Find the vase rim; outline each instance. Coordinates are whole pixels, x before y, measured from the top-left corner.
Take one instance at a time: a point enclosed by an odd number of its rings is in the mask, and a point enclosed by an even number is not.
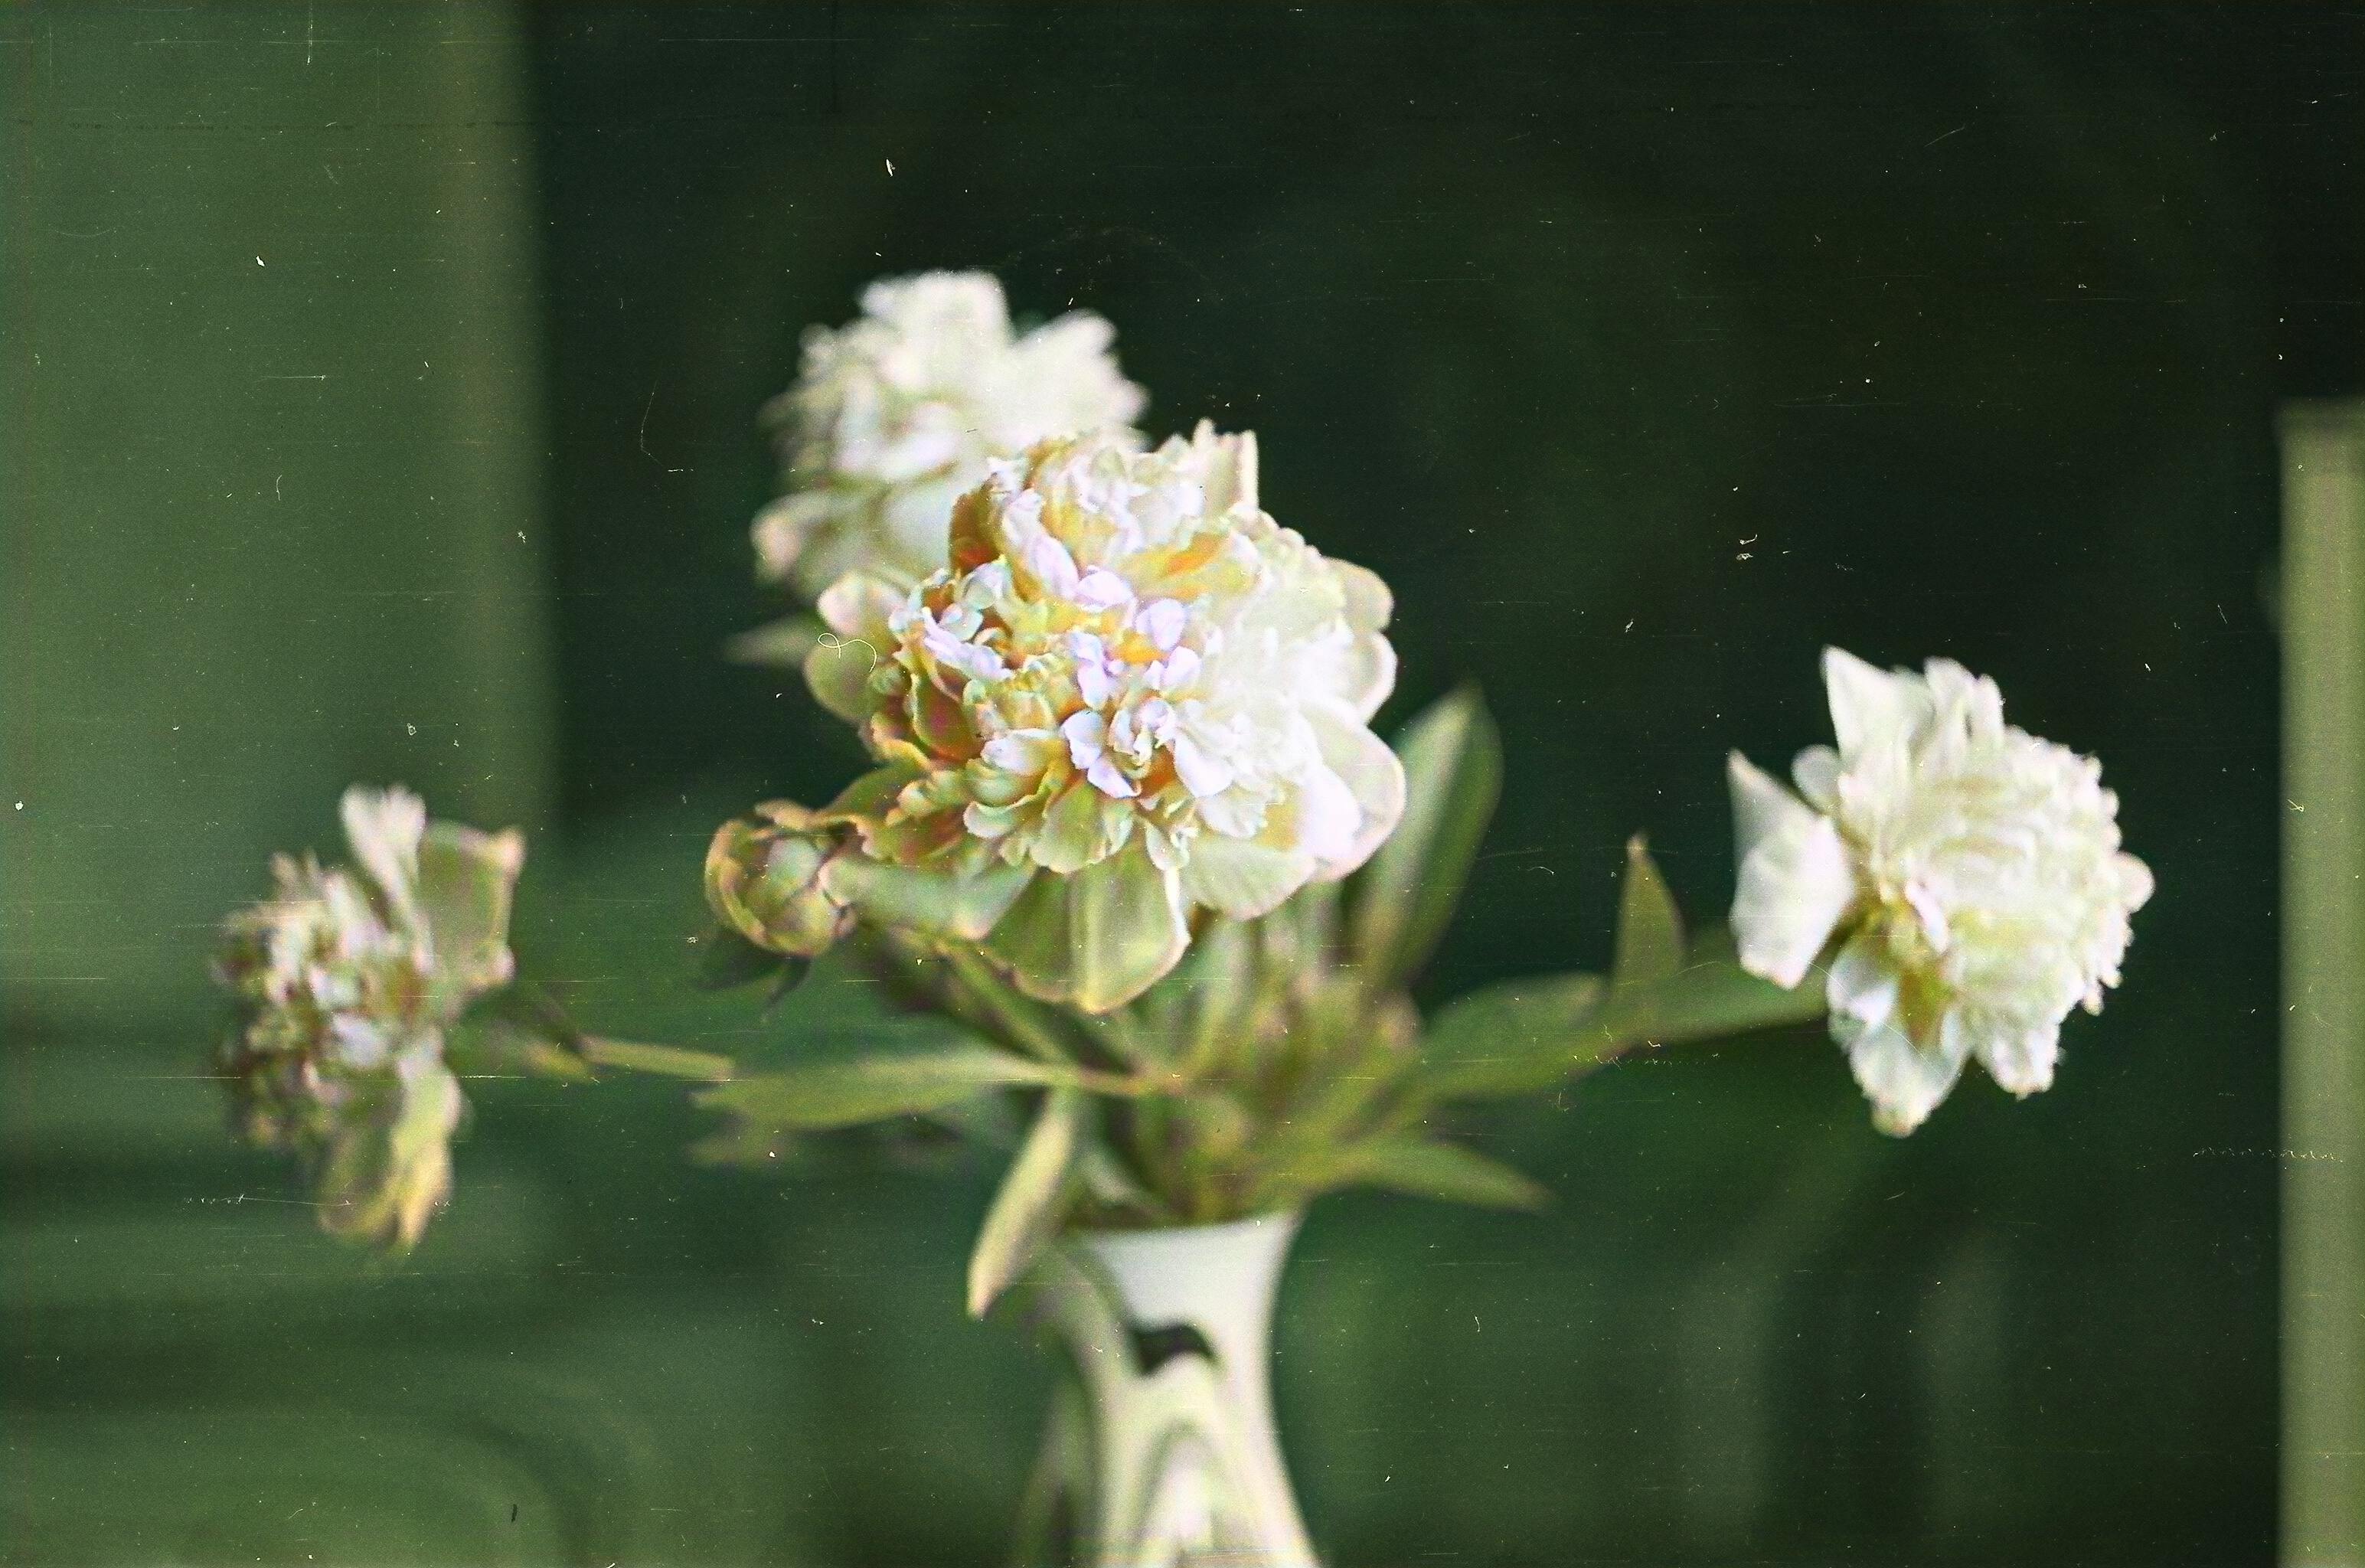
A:
[[[1156,1224],[1127,1226],[1081,1226],[1066,1233],[1070,1239],[1096,1240],[1122,1238],[1171,1237],[1189,1235],[1208,1235],[1229,1230],[1262,1230],[1275,1226],[1295,1226],[1304,1220],[1306,1207],[1299,1205],[1227,1220],[1169,1225]]]

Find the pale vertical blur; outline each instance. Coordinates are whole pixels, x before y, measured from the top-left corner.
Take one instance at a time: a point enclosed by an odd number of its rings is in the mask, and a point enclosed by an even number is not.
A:
[[[2284,831],[2283,1280],[2283,1562],[2314,1567],[2365,1562],[2365,401],[2295,404],[2283,417],[2284,545],[2281,594],[2284,652]]]

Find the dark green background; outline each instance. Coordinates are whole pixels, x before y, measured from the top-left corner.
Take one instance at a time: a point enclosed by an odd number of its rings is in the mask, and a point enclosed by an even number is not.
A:
[[[664,1085],[478,1082],[454,1206],[412,1260],[375,1270],[311,1233],[284,1170],[225,1142],[202,1071],[209,923],[261,887],[270,848],[331,842],[333,793],[348,778],[408,778],[445,812],[534,827],[519,942],[616,1031],[752,1049],[847,1002],[802,995],[776,1025],[682,992],[705,832],[758,793],[825,793],[857,757],[790,681],[721,661],[722,642],[781,608],[753,582],[745,527],[773,478],[754,410],[792,376],[802,326],[845,319],[868,278],[936,265],[992,268],[1023,312],[1102,311],[1162,434],[1205,417],[1260,432],[1269,510],[1396,588],[1401,713],[1465,678],[1485,686],[1509,750],[1504,808],[1428,991],[1605,958],[1620,844],[1648,831],[1687,908],[1712,916],[1731,890],[1724,750],[1774,764],[1825,734],[1813,659],[1827,640],[1884,663],[1946,654],[2000,679],[2017,722],[2101,757],[2159,888],[2106,1014],[2071,1022],[2058,1087],[2022,1106],[1972,1081],[1910,1143],[1877,1138],[1835,1050],[1811,1031],[1641,1062],[1473,1130],[1562,1195],[1541,1219],[1350,1196],[1317,1208],[1284,1286],[1276,1396],[1309,1523],[1338,1562],[2264,1562],[2275,1529],[2276,696],[2273,410],[2284,398],[2365,390],[2359,18],[2330,8],[557,8],[28,7],[0,17],[7,128],[0,908],[6,986],[6,1561],[992,1562],[1033,1441],[1045,1372],[1014,1327],[960,1318],[958,1272],[990,1171],[869,1141],[756,1176],[687,1166],[699,1119]]]

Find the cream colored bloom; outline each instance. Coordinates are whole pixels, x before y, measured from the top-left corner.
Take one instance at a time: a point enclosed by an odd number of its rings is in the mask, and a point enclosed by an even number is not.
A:
[[[324,867],[309,857],[274,859],[275,896],[230,918],[216,973],[239,1003],[239,1023],[221,1057],[245,1132],[257,1142],[295,1148],[313,1167],[321,1224],[336,1233],[401,1246],[415,1241],[449,1189],[448,1139],[465,1107],[458,1085],[443,1060],[443,1030],[474,997],[510,980],[514,964],[506,942],[510,890],[523,857],[522,839],[427,820],[422,801],[407,791],[353,789],[342,799],[342,818],[356,865]]]
[[[1731,767],[1742,867],[1732,922],[1744,968],[1786,988],[1795,988],[1837,934],[1826,984],[1833,1027],[1884,1131],[1903,1135],[1927,1118],[1974,1055],[2001,1087],[2023,1097],[2050,1086],[2057,1053],[2057,1027],[2074,1005],[2098,1013],[2105,988],[2117,984],[2132,913],[2149,898],[2153,879],[2142,862],[2120,850],[2115,796],[2101,785],[2098,763],[2004,723],[1998,688],[1947,660],[1931,660],[1922,675],[1880,671],[1837,649],[1826,650],[1824,669],[1838,747],[1810,746],[1794,763],[1795,796],[1735,753]]]
[[[872,284],[862,296],[863,317],[842,329],[809,331],[801,381],[767,411],[780,430],[790,492],[760,514],[753,531],[763,577],[791,582],[811,599],[846,571],[859,569],[904,588],[942,565],[951,504],[984,478],[987,459],[1014,454],[1048,437],[1088,432],[1126,433],[1146,396],[1122,375],[1109,350],[1114,329],[1090,312],[1072,312],[1022,336],[1014,335],[998,281],[984,273],[931,273]]]
[[[999,462],[954,510],[948,564],[906,593],[857,575],[831,588],[818,606],[836,637],[807,664],[822,702],[858,724],[883,768],[848,794],[877,802],[859,823],[869,856],[902,866],[1003,867],[1043,872],[995,934],[1021,980],[1044,994],[1112,1006],[1126,996],[1059,972],[1059,942],[1105,928],[1142,946],[1121,968],[1126,985],[1147,986],[1182,954],[1186,910],[1201,904],[1241,919],[1267,913],[1308,880],[1341,878],[1361,864],[1394,827],[1404,807],[1403,769],[1368,722],[1394,684],[1387,588],[1369,571],[1326,557],[1258,508],[1254,437],[1217,435],[1206,427],[1145,454],[1106,437],[1046,442],[1019,460]]]

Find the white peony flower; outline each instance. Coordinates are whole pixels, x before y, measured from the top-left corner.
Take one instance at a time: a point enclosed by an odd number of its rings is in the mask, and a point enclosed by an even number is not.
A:
[[[506,942],[510,890],[522,861],[522,839],[428,820],[421,801],[407,791],[352,789],[340,804],[355,866],[323,867],[311,857],[274,858],[275,896],[230,918],[216,974],[238,1002],[239,1021],[220,1057],[242,1128],[255,1142],[297,1148],[313,1168],[321,1225],[336,1233],[398,1246],[412,1244],[450,1189],[447,1141],[465,1108],[460,1088],[443,1060],[443,1031],[475,996],[510,979],[514,963]]]
[[[218,971],[223,982],[253,1009],[245,1036],[252,1050],[309,1055],[323,1068],[367,1071],[387,1068],[405,1048],[439,1048],[426,1004],[433,957],[430,938],[417,910],[418,857],[427,821],[420,798],[399,790],[379,792],[355,788],[340,803],[347,835],[361,868],[324,868],[314,858],[274,857],[275,897],[231,916]]]
[[[1142,930],[1146,955],[1126,973],[1145,986],[1181,955],[1186,910],[1201,904],[1241,919],[1267,913],[1308,880],[1339,878],[1360,866],[1394,827],[1404,807],[1403,769],[1367,722],[1394,685],[1395,655],[1383,633],[1391,596],[1370,571],[1326,557],[1257,507],[1254,437],[1217,435],[1206,425],[1147,454],[1106,437],[1046,442],[1017,461],[1000,461],[954,510],[949,563],[906,593],[857,575],[824,593],[818,608],[840,640],[815,652],[807,673],[824,705],[858,723],[883,769],[848,794],[882,802],[859,823],[869,855],[898,865],[1000,865],[1087,880]],[[1063,980],[1039,978],[1038,990],[1069,1000]],[[1040,885],[1026,895],[1039,903],[1067,896]]]
[[[1880,671],[1835,648],[1825,650],[1824,669],[1838,747],[1810,746],[1793,764],[1796,796],[1735,753],[1731,772],[1742,865],[1732,923],[1743,968],[1785,988],[1795,988],[1838,933],[1826,986],[1833,1028],[1885,1132],[1904,1135],[1929,1116],[1975,1055],[2001,1087],[2023,1097],[2050,1086],[2060,1024],[2073,1005],[2098,1013],[2130,938],[2129,916],[2149,898],[2153,879],[2142,861],[2120,851],[2115,795],[2102,787],[2098,763],[2004,723],[1998,688],[1947,660],[1931,660],[1922,676]]]
[[[763,577],[791,582],[812,599],[846,571],[859,569],[904,588],[942,565],[950,509],[958,496],[983,480],[988,458],[1014,454],[1048,437],[1090,432],[1123,434],[1146,402],[1142,389],[1125,379],[1109,351],[1114,329],[1091,312],[1072,312],[1022,336],[1014,336],[999,283],[988,274],[939,272],[874,283],[863,293],[863,317],[840,330],[813,329],[806,337],[801,382],[767,409],[781,433],[790,492],[760,514],[753,530]]]

